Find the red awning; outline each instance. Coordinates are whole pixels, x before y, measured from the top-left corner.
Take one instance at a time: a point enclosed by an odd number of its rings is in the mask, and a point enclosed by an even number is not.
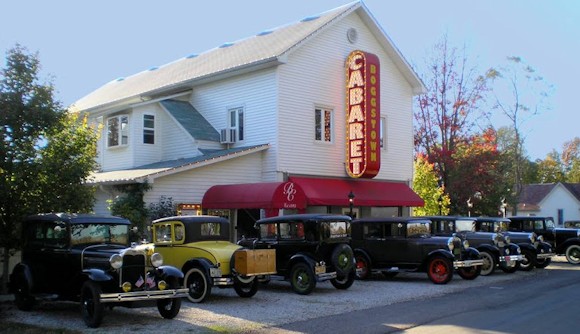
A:
[[[292,182],[273,182],[269,183],[262,183],[219,185],[213,186],[206,191],[202,201],[202,207],[205,209],[233,209],[237,208],[258,209],[302,209],[306,208],[306,200],[304,192]]]
[[[313,206],[340,206],[347,207],[349,204],[348,194],[352,191],[355,196],[354,200],[355,206],[383,207],[424,206],[424,201],[409,186],[404,183],[338,179],[328,179],[297,177],[290,177],[288,180],[293,182],[304,191],[308,205]]]

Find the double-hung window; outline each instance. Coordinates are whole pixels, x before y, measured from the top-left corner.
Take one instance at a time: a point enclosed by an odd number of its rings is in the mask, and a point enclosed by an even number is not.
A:
[[[128,145],[129,131],[129,117],[126,115],[120,115],[109,118],[107,121],[107,146],[112,147]]]
[[[315,108],[315,140],[323,142],[332,142],[332,110],[321,108]]]
[[[155,116],[153,115],[144,115],[143,118],[143,143],[146,144],[154,144],[155,142]]]
[[[229,116],[229,121],[228,119],[230,129],[234,129],[236,133],[236,141],[244,141],[244,111],[243,107],[235,107],[237,108],[232,108],[228,110]]]

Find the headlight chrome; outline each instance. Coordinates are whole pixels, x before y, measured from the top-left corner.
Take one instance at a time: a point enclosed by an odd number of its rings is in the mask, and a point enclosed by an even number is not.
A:
[[[453,237],[452,237],[448,239],[447,244],[448,247],[450,251],[453,251],[454,248]]]
[[[529,234],[529,237],[530,243],[533,243],[531,244],[535,243],[537,237],[535,233],[533,232]]]
[[[129,282],[124,282],[122,285],[122,289],[124,292],[128,292],[131,291],[132,287],[131,283]]]
[[[505,241],[507,244],[511,243],[511,239],[510,237],[506,235],[507,236],[504,236]]]
[[[165,290],[167,288],[167,284],[166,281],[162,280],[160,281],[159,281],[157,285],[159,290]]]
[[[119,254],[114,254],[110,257],[109,261],[111,266],[115,269],[119,269],[122,267],[123,263],[123,259],[121,255]]]
[[[163,263],[163,258],[161,254],[159,253],[153,253],[150,258],[151,264],[154,267],[160,267]]]
[[[470,245],[468,241],[469,240],[464,240],[463,243],[463,247],[466,249],[470,247]]]
[[[537,237],[537,240],[540,242],[544,242],[544,237],[545,236],[541,235]]]

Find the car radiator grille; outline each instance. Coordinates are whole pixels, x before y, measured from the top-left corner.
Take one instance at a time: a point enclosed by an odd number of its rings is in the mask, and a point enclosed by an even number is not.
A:
[[[142,253],[137,255],[125,255],[123,258],[123,266],[121,269],[121,274],[120,276],[121,282],[130,282],[134,285],[140,280],[145,279],[146,275],[146,270],[145,266],[146,262],[146,258]]]

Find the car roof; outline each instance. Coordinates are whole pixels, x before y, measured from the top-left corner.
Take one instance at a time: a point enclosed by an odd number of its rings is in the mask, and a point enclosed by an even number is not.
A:
[[[345,215],[327,214],[293,214],[291,215],[287,215],[265,218],[261,219],[256,222],[256,224],[260,224],[267,223],[282,221],[293,221],[300,220],[304,221],[321,220],[330,220],[347,221],[351,221],[351,217]]]
[[[173,216],[161,218],[153,221],[152,223],[157,223],[169,221],[180,221],[184,223],[184,224],[189,223],[215,222],[226,223],[230,223],[227,219],[219,216],[203,215],[184,215],[182,216]]]
[[[26,221],[38,220],[55,221],[66,221],[72,223],[102,223],[119,224],[130,225],[131,223],[129,220],[121,217],[109,215],[101,215],[86,213],[43,213],[26,217]]]
[[[475,217],[475,219],[479,222],[510,222],[510,220],[509,218],[499,217]]]
[[[449,221],[462,220],[471,220],[475,221],[476,219],[475,217],[455,216],[447,216],[437,215],[435,216],[427,216],[417,217],[420,218],[430,219],[437,220],[445,220]]]
[[[415,222],[419,222],[432,223],[429,219],[422,217],[375,217],[371,218],[365,218],[357,219],[352,222],[354,224],[368,223],[372,224],[379,223],[400,223]]]

